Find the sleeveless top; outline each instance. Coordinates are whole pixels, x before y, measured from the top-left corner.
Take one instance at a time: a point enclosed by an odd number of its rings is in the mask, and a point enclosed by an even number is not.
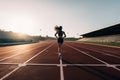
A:
[[[58,34],[59,37],[62,37],[63,35],[63,31],[59,31]]]

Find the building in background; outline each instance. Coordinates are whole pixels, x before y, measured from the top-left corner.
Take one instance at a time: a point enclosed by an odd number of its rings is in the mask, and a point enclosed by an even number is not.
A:
[[[120,42],[120,24],[116,24],[118,25],[115,25],[108,27],[98,30],[84,34],[80,35],[84,37],[83,38],[79,40],[81,41],[85,41],[98,42]]]

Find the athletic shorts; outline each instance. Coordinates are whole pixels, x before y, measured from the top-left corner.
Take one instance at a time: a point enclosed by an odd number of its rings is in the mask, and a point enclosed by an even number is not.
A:
[[[63,38],[58,38],[57,42],[59,43],[63,43],[64,39],[63,41]]]

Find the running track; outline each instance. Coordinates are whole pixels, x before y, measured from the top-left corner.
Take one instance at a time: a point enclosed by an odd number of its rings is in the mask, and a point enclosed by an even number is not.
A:
[[[57,43],[54,41],[45,41],[37,43],[12,46],[4,47],[0,47],[0,80],[120,80],[120,48],[107,47],[103,46],[94,45],[77,42],[65,42],[62,47],[62,52],[60,53],[58,53],[57,48]],[[62,57],[59,56],[61,53]]]

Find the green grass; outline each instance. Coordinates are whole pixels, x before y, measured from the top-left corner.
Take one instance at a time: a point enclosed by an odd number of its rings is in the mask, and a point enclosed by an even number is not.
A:
[[[99,44],[103,45],[114,46],[120,47],[120,42],[87,42],[90,43]]]

